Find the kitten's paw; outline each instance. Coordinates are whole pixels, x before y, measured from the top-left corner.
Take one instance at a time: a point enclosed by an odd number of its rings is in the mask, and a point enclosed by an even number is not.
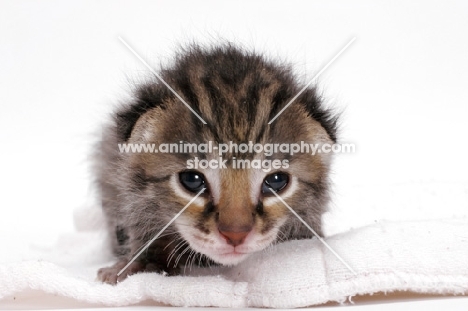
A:
[[[148,271],[153,271],[148,269],[147,265],[141,262],[135,261],[128,266],[125,271],[122,272],[119,276],[117,275],[129,262],[125,260],[123,260],[118,262],[112,266],[99,269],[97,275],[98,280],[107,283],[111,284],[115,284],[125,279],[126,277],[139,272]]]
[[[165,271],[157,264],[149,262],[147,263],[136,261],[132,262],[118,277],[117,275],[129,262],[125,260],[121,260],[112,266],[104,268],[99,269],[97,275],[97,279],[102,282],[112,284],[116,284],[122,281],[131,275],[140,272],[157,272],[164,273]],[[172,270],[167,274],[171,275],[175,274],[173,270]]]

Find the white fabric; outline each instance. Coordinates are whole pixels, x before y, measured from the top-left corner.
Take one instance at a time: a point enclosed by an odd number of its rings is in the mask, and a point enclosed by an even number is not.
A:
[[[159,303],[177,306],[262,307],[273,307],[278,308],[311,306],[331,301],[343,302],[351,296],[380,292],[407,291],[422,293],[460,295],[468,293],[468,218],[457,219],[416,221],[383,222],[329,237],[325,241],[358,273],[354,276],[340,261],[317,240],[291,241],[254,255],[236,267],[228,268],[195,269],[187,272],[188,276],[168,277],[153,273],[137,274],[115,286],[100,283],[94,280],[97,268],[109,263],[102,262],[103,235],[100,231],[76,233],[62,239],[59,243],[59,247],[42,250],[41,260],[10,261],[0,265],[0,301],[31,290],[39,291],[94,304],[119,306],[135,304],[149,299]]]

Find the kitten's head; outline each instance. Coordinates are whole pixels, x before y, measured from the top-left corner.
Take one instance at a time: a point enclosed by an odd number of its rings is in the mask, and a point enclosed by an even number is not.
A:
[[[219,157],[219,148],[205,151],[151,152],[123,154],[127,183],[126,190],[133,209],[140,209],[128,217],[138,217],[142,236],[156,232],[182,209],[202,188],[206,189],[174,222],[176,230],[190,245],[192,249],[222,264],[236,264],[252,253],[263,249],[278,240],[308,237],[312,235],[280,200],[272,193],[271,188],[312,227],[320,234],[322,216],[328,200],[328,176],[331,154],[287,153],[284,146],[331,143],[335,142],[335,119],[322,107],[314,89],[308,88],[272,123],[267,124],[303,88],[290,73],[289,67],[273,64],[256,55],[243,52],[229,46],[208,50],[193,48],[180,55],[173,67],[162,71],[162,77],[207,123],[206,125],[163,85],[157,81],[143,85],[136,91],[136,101],[131,107],[117,115],[117,130],[120,141],[130,143],[172,144],[173,150],[187,144],[196,144],[198,148],[211,142],[213,148],[225,143],[230,148]],[[253,149],[242,152],[239,144],[244,144]],[[196,160],[207,160],[195,168]]]

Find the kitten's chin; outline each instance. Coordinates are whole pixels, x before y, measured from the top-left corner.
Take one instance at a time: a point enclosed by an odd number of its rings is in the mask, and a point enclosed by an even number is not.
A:
[[[247,258],[250,254],[251,253],[241,253],[234,251],[230,252],[217,254],[212,254],[208,255],[212,260],[220,264],[227,266],[233,266],[238,264]]]
[[[215,262],[222,265],[229,266],[233,266],[238,264],[247,258],[251,254],[256,251],[248,251],[244,249],[246,248],[241,246],[235,248],[231,246],[222,244],[217,247],[212,248],[210,247],[205,247],[199,243],[195,240],[188,239],[190,245],[195,251],[203,254]]]

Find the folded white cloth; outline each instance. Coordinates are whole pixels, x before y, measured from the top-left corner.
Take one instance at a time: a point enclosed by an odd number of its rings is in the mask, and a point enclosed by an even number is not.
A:
[[[457,219],[416,221],[382,222],[326,238],[325,241],[355,270],[355,275],[316,239],[286,242],[254,255],[236,267],[227,267],[188,269],[186,276],[169,277],[153,273],[145,273],[134,275],[115,286],[95,282],[95,274],[98,267],[105,265],[101,252],[103,237],[100,232],[81,232],[62,241],[59,253],[49,256],[43,256],[43,260],[4,263],[0,265],[0,302],[24,291],[37,290],[90,303],[119,306],[135,304],[149,299],[159,303],[178,306],[259,307],[285,308],[310,306],[332,301],[343,302],[350,296],[397,291],[451,295],[468,295],[468,218]]]

